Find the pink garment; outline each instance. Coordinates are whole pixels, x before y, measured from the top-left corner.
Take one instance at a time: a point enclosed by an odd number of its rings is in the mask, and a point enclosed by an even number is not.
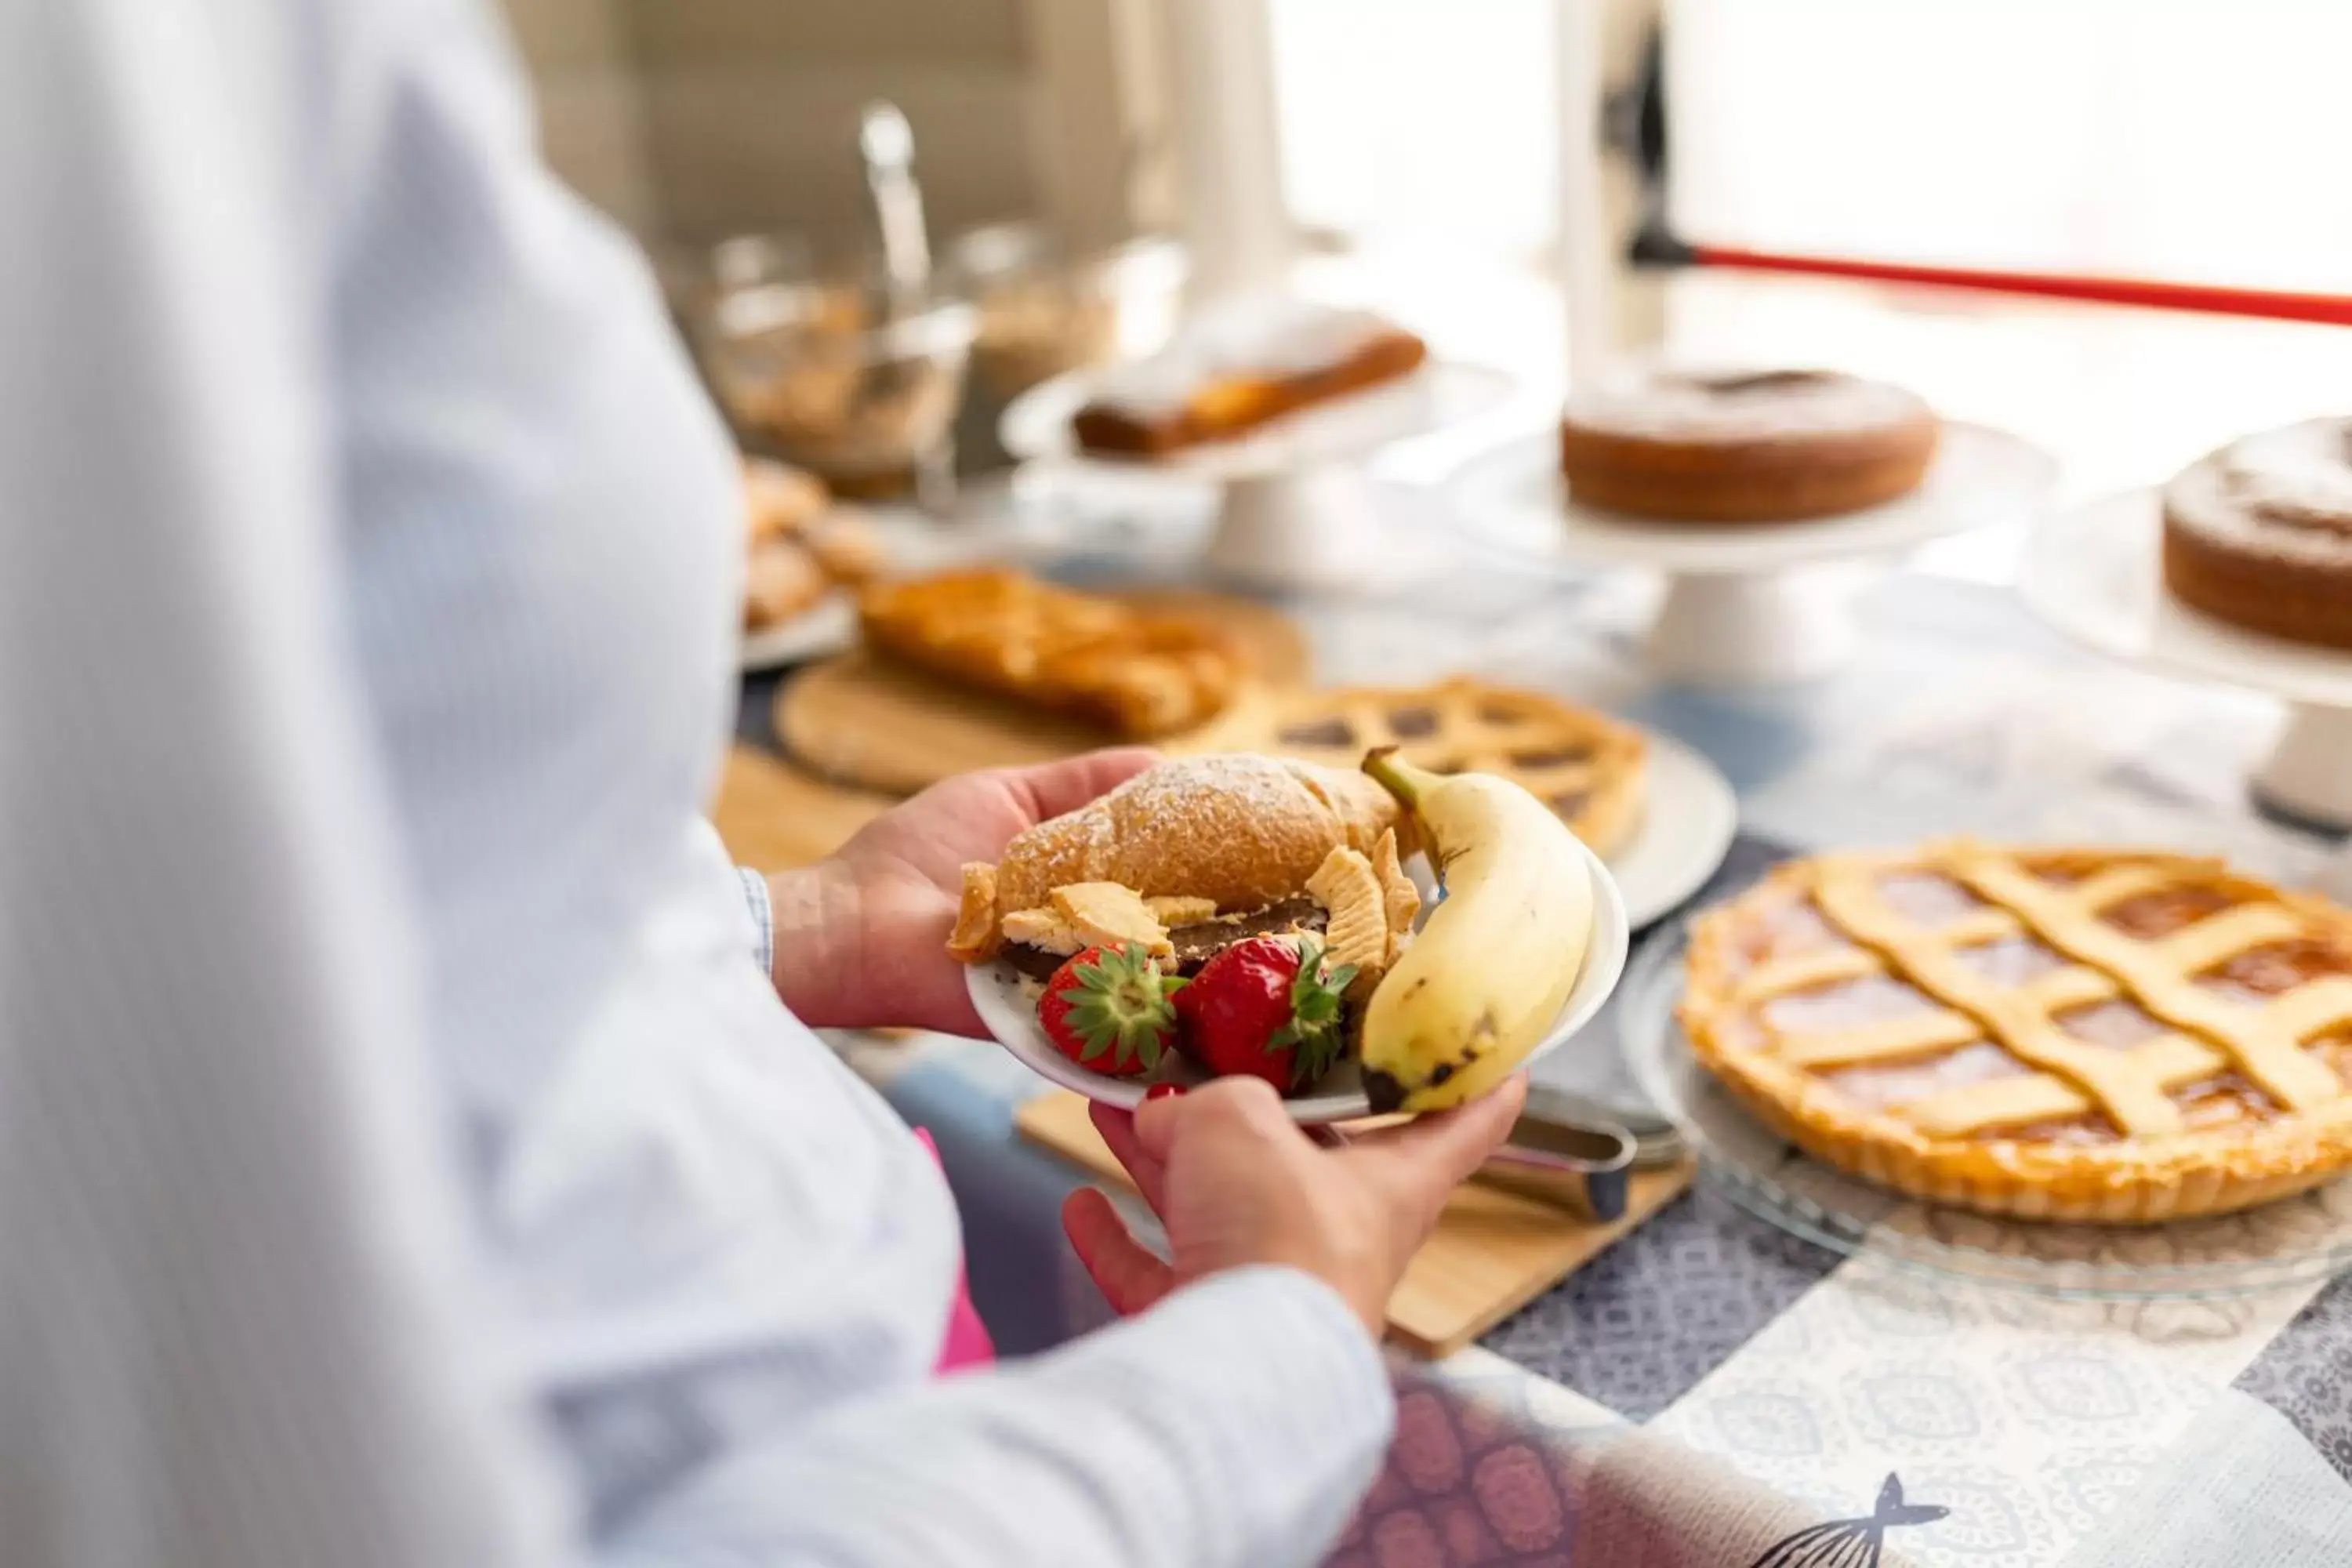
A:
[[[933,1372],[937,1376],[971,1367],[992,1364],[994,1358],[992,1339],[970,1300],[962,1261],[960,1257],[956,1272],[954,1298],[950,1308],[945,1337]],[[935,1143],[926,1129],[917,1128],[913,1133],[937,1163],[939,1159]]]

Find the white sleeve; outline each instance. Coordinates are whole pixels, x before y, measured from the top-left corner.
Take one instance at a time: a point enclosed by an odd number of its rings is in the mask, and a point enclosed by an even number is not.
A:
[[[275,5],[85,0],[5,5],[0,66],[0,1500],[9,1568],[256,1568],[267,1563],[412,1568],[537,1561],[535,1465],[501,1390],[463,1268],[462,1224],[423,1051],[412,930],[338,625],[335,489],[320,384],[315,234],[286,216],[304,177],[292,100],[304,38]]]
[[[1179,1292],[1148,1313],[1040,1358],[845,1404],[719,1460],[621,1530],[611,1546],[614,1568],[1301,1568],[1322,1560],[1373,1478],[1395,1418],[1392,1394],[1377,1352],[1334,1292],[1301,1273],[1268,1268],[1221,1276]]]

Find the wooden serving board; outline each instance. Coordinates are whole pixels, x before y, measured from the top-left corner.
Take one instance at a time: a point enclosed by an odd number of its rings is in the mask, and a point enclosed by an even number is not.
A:
[[[1390,1338],[1418,1354],[1433,1359],[1453,1353],[1588,1261],[1689,1185],[1694,1167],[1685,1165],[1633,1174],[1626,1214],[1617,1221],[1600,1225],[1540,1198],[1475,1180],[1451,1197],[1435,1232],[1412,1262],[1388,1307]],[[1132,1184],[1091,1123],[1084,1097],[1058,1089],[1024,1103],[1015,1117],[1024,1135],[1112,1183]]]
[[[822,859],[870,819],[895,803],[888,796],[841,788],[817,779],[769,753],[740,744],[730,747],[711,817],[735,862],[768,872],[787,870]]]
[[[856,651],[815,666],[782,685],[774,710],[777,733],[793,758],[823,776],[850,787],[909,795],[956,773],[992,767],[1030,765],[1117,743],[1117,738],[1097,728],[900,667]],[[1251,601],[1202,593],[1172,591],[1119,595],[1141,606],[1211,620],[1240,639],[1257,676],[1225,711],[1197,731],[1157,742],[1165,751],[1199,752],[1243,746],[1264,732],[1268,704],[1265,687],[1294,684],[1305,678],[1309,660],[1298,628],[1275,610]]]

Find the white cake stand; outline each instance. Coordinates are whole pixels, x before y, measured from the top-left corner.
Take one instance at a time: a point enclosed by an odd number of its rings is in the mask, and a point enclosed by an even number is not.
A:
[[[2031,514],[2056,479],[2055,460],[2019,437],[1972,424],[1948,424],[1937,456],[1918,490],[1885,505],[1811,521],[1743,525],[1659,522],[1570,502],[1559,472],[1557,436],[1547,428],[1474,460],[1458,471],[1446,490],[1471,540],[1504,554],[1564,567],[1643,567],[1666,574],[1666,593],[1646,637],[1646,655],[1654,668],[1674,679],[1723,686],[1799,680],[1827,673],[1850,657],[1858,640],[1848,602],[1850,574],[1832,569],[1834,563],[1897,553],[1939,537]]]
[[[1459,363],[1434,363],[1404,378],[1273,421],[1246,437],[1188,447],[1163,458],[1118,462],[1080,453],[1069,421],[1087,399],[1101,372],[1076,372],[1039,384],[1008,406],[1000,422],[999,439],[1008,453],[1030,465],[1050,465],[1071,484],[1097,486],[1110,495],[1140,480],[1207,482],[1222,488],[1218,519],[1204,557],[1211,574],[1251,586],[1279,589],[1336,588],[1360,584],[1377,565],[1376,503],[1362,465],[1375,451],[1400,441],[1432,435],[1495,409],[1510,395],[1513,383],[1500,372]]]
[[[2279,809],[2320,826],[2352,830],[2352,653],[2284,641],[2230,626],[2177,604],[2161,584],[2161,508],[2158,491],[2143,489],[2104,498],[2052,519],[2035,532],[2022,563],[2019,586],[2027,604],[2053,626],[2098,651],[2179,676],[2248,688],[2284,699],[2288,717],[2272,752],[2251,779],[2255,794]]]

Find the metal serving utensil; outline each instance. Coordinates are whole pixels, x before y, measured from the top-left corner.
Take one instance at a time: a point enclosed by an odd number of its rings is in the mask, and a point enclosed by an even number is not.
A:
[[[868,103],[861,113],[859,144],[875,207],[894,315],[906,315],[920,306],[928,292],[933,267],[921,192],[913,174],[914,141],[908,121],[897,106],[884,100]]]
[[[1546,1086],[1532,1085],[1526,1108],[1504,1143],[1482,1166],[1476,1179],[1559,1205],[1592,1222],[1606,1223],[1622,1217],[1628,1206],[1632,1172],[1675,1164],[1685,1156],[1685,1142],[1671,1122],[1649,1111],[1611,1106]],[[1328,1147],[1345,1147],[1349,1134],[1332,1125],[1306,1127],[1307,1135]]]
[[[1632,1168],[1637,1170],[1659,1169],[1679,1163],[1689,1152],[1683,1135],[1672,1121],[1647,1108],[1606,1101],[1542,1084],[1531,1084],[1522,1123],[1532,1121],[1569,1127],[1596,1127],[1626,1132],[1633,1138],[1637,1148]]]

